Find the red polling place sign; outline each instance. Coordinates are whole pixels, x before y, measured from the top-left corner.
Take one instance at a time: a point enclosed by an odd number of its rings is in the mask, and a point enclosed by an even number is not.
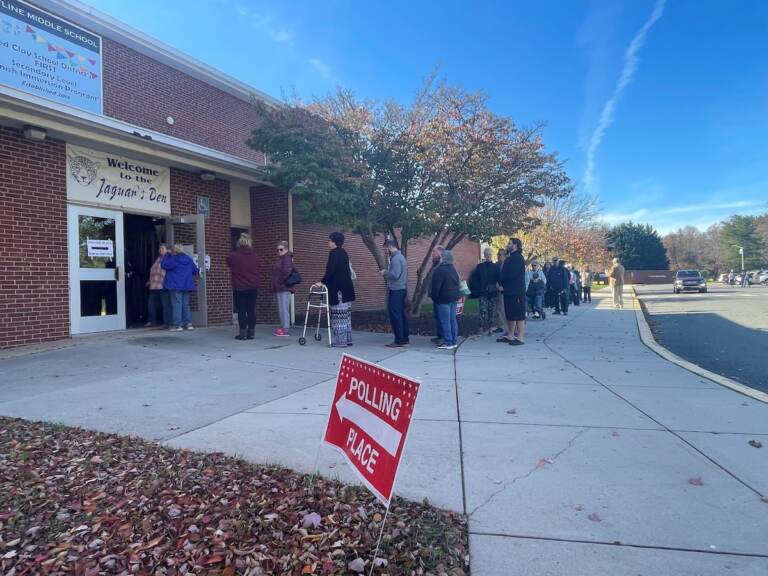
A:
[[[341,361],[335,393],[323,441],[342,453],[349,464],[361,480],[384,504],[388,506],[392,495],[397,472],[410,424],[419,388],[419,382],[392,372],[372,363],[344,354]]]

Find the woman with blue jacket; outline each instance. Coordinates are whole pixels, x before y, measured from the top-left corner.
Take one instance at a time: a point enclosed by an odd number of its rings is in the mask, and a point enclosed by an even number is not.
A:
[[[172,310],[172,324],[170,331],[192,330],[190,307],[190,293],[196,290],[195,277],[199,271],[193,260],[183,252],[182,244],[174,244],[171,252],[167,252],[161,263],[161,267],[166,271],[163,285],[164,289],[169,290]]]

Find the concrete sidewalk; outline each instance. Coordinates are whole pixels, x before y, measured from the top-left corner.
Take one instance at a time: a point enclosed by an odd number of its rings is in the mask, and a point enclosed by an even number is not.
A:
[[[417,338],[408,350],[387,350],[385,335],[356,334],[356,344],[349,352],[422,380],[422,387],[396,493],[470,514],[472,573],[482,575],[530,574],[560,576],[605,574],[765,576],[768,572],[768,503],[760,500],[768,491],[768,407],[674,366],[648,350],[639,340],[634,310],[613,310],[603,294],[591,305],[571,309],[571,314],[530,323],[526,347],[509,347],[484,336],[464,342],[455,355],[434,350],[426,338]],[[254,342],[234,342],[231,330],[211,329],[179,334],[150,331],[79,339],[61,349],[0,353],[0,414],[55,421],[101,430],[136,434],[178,447],[222,451],[258,462],[276,462],[305,472],[312,469],[327,415],[340,351],[311,342],[300,348],[294,339],[271,338],[264,331]],[[354,481],[342,460],[331,449],[321,449],[318,467],[324,474]],[[753,438],[766,446],[758,450],[748,444]]]

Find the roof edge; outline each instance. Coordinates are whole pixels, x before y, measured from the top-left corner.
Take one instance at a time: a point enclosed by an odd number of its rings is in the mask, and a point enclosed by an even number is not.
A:
[[[282,106],[281,101],[198,60],[79,0],[25,0],[41,8],[103,36],[107,37],[150,57],[220,89],[249,103],[254,98],[275,106]]]

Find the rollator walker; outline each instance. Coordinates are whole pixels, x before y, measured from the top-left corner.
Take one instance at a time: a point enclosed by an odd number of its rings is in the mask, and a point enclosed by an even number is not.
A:
[[[318,317],[314,339],[319,342],[322,340],[321,327],[323,312],[325,313],[328,335],[328,346],[332,346],[331,333],[328,288],[324,285],[317,286],[313,285],[310,289],[308,298],[303,331],[302,336],[298,339],[298,343],[303,346],[307,342],[306,337],[310,314],[310,310],[314,308],[318,310]]]

